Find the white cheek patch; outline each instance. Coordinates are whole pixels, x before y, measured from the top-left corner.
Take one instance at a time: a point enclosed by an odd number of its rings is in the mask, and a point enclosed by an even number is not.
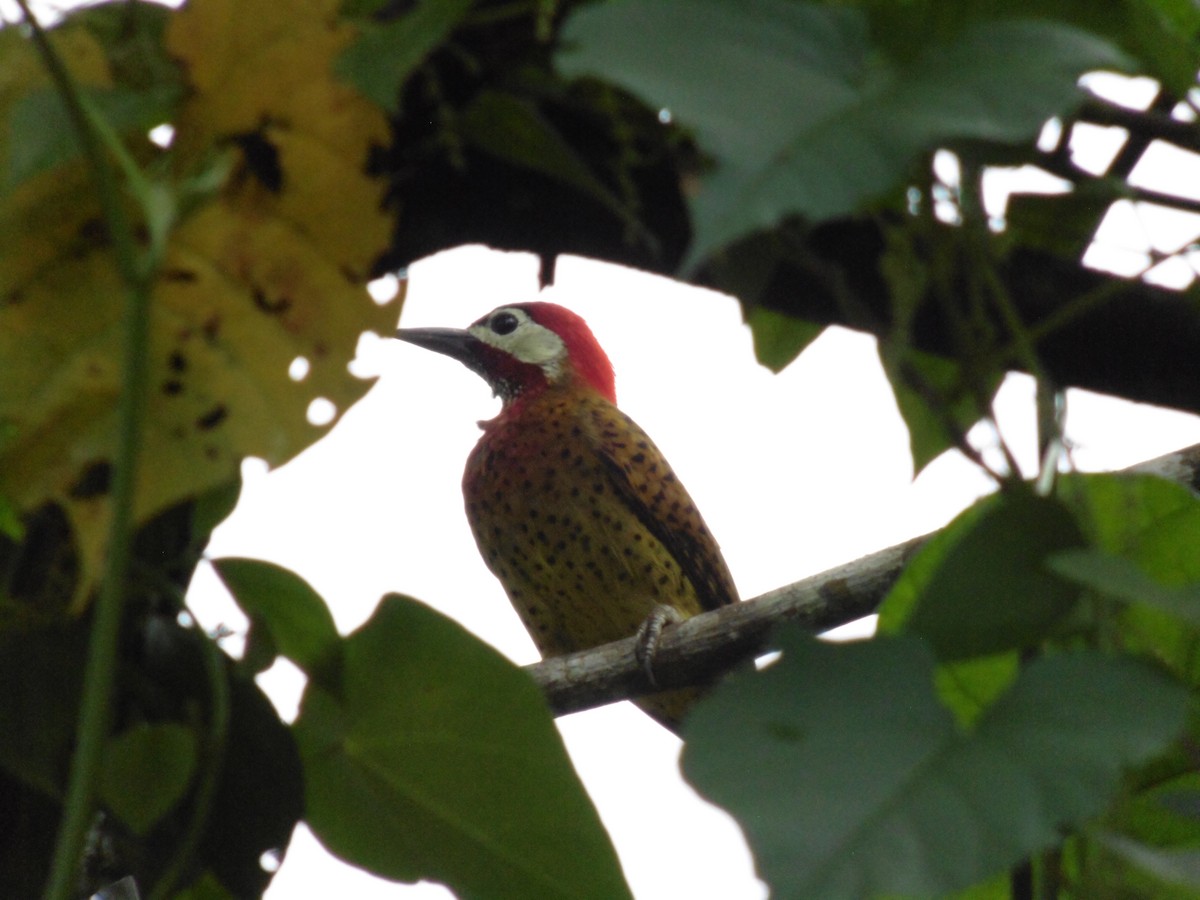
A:
[[[562,370],[562,363],[566,356],[566,345],[556,333],[532,321],[523,310],[508,310],[519,319],[519,325],[509,334],[497,334],[484,322],[470,328],[470,333],[481,341],[507,353],[521,362],[541,366],[549,380],[555,380]]]

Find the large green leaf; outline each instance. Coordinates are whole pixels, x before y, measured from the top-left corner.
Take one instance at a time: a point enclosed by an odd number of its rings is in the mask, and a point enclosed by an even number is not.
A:
[[[610,841],[573,770],[540,693],[523,672],[453,622],[414,600],[392,595],[384,598],[371,620],[345,640],[342,690],[338,695],[310,682],[295,729],[304,758],[309,826],[332,852],[377,874],[402,881],[433,880],[447,884],[461,897],[577,897],[616,898],[629,896]]]
[[[728,679],[689,718],[683,764],[686,776],[703,794],[730,810],[745,828],[761,873],[777,896],[834,900],[886,894],[933,896],[970,886],[1061,840],[1062,831],[1105,809],[1123,767],[1158,755],[1183,728],[1188,702],[1186,690],[1154,669],[1133,660],[1080,652],[1037,659],[1022,671],[1011,688],[964,732],[938,701],[931,684],[936,662],[921,641],[911,637],[885,638],[854,644],[825,644],[792,630],[780,633],[782,660],[760,672]]]
[[[926,637],[941,660],[958,660],[1037,644],[1076,601],[1078,588],[1052,573],[1044,562],[1051,553],[1083,545],[1083,538],[1070,512],[1057,500],[1020,493],[994,495],[979,502],[930,540],[910,563],[880,607],[880,629],[886,632],[902,630]]]
[[[583,7],[566,25],[559,64],[568,74],[593,75],[616,81],[689,126],[718,163],[692,205],[696,233],[689,259],[692,264],[738,237],[771,226],[793,213],[819,220],[849,212],[897,187],[918,153],[961,138],[1014,141],[1032,138],[1047,118],[1066,112],[1080,99],[1076,79],[1089,69],[1129,67],[1128,59],[1110,43],[1090,33],[1054,21],[995,19],[969,22],[948,35],[927,31],[904,48],[872,46],[866,12],[854,8],[769,0],[622,0]]]

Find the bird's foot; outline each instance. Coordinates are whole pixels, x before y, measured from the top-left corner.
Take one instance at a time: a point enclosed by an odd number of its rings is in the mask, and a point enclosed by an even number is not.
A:
[[[664,627],[669,624],[677,624],[683,621],[683,617],[675,607],[662,604],[657,604],[646,619],[640,626],[636,634],[635,655],[651,686],[657,686],[657,682],[653,669],[654,660]]]

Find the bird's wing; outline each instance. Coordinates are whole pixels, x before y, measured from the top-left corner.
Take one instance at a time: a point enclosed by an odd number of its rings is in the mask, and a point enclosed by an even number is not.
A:
[[[703,609],[710,610],[738,601],[737,591],[718,545],[689,495],[659,450],[637,424],[614,406],[605,403],[594,407],[591,412],[598,452],[604,466],[609,471],[618,494],[640,521],[673,556],[693,586]]]

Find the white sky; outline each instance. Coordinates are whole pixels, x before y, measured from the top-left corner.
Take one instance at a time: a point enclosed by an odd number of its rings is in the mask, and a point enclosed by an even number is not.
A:
[[[555,287],[544,295],[584,315],[615,364],[620,405],[654,436],[717,535],[744,599],[939,527],[988,488],[987,481],[955,453],[942,457],[913,483],[905,434],[869,338],[834,328],[779,377],[757,366],[734,299],[612,266],[564,257]],[[343,633],[360,625],[386,591],[409,593],[447,613],[520,664],[538,658],[500,587],[479,559],[462,510],[459,482],[464,461],[479,432],[474,424],[499,408],[481,379],[450,359],[390,340],[365,336],[356,371],[381,375],[378,384],[325,438],[288,465],[269,474],[255,460],[246,463],[243,502],[213,536],[209,556],[240,555],[273,560],[302,574],[326,598]],[[715,897],[742,900],[764,896],[738,828],[725,814],[698,798],[678,776],[678,740],[627,703],[559,720],[572,759],[613,839],[638,900]],[[464,326],[496,306],[537,296],[535,259],[473,247],[444,253],[413,265],[404,325]],[[1200,418],[1072,391],[1067,424],[1082,470],[1114,469],[1200,441]],[[336,861],[301,826],[267,897],[273,900],[342,895],[363,899],[448,897],[444,887],[387,883]],[[1196,237],[1196,222],[1143,204],[1121,203],[1110,217],[1088,262],[1128,275],[1146,269],[1148,247],[1171,253]],[[1011,377],[997,400],[1002,427],[1030,472],[1033,449],[1032,387],[1028,378]],[[221,623],[244,632],[245,622],[206,564],[200,565],[188,601],[206,628]],[[1177,159],[1165,145],[1146,157],[1131,181],[1170,192],[1199,175],[1197,158]],[[260,679],[286,718],[294,715],[302,679],[283,662]],[[1177,258],[1156,268],[1151,277],[1177,286],[1194,276],[1188,261]],[[1089,146],[1099,172],[1120,144],[1097,128]],[[16,19],[13,3],[0,0],[0,18]]]
[[[734,299],[610,265],[564,257],[559,263],[557,285],[543,295],[583,314],[615,363],[619,402],[654,438],[693,495],[722,546],[743,597],[749,597],[939,527],[989,487],[986,480],[956,454],[945,455],[912,483],[907,438],[868,337],[832,329],[780,376],[757,366]],[[363,623],[385,591],[410,593],[451,616],[520,664],[538,657],[505,596],[478,556],[463,513],[460,489],[462,466],[479,433],[475,423],[499,409],[482,379],[448,358],[388,339],[365,336],[355,370],[380,374],[378,385],[322,441],[269,476],[258,463],[247,463],[244,500],[214,536],[209,555],[244,555],[274,560],[302,574],[327,599],[343,632]],[[613,839],[635,895],[642,900],[688,897],[757,898],[764,896],[738,829],[725,814],[700,800],[678,776],[678,740],[627,703],[559,720],[571,757]],[[534,258],[471,246],[415,263],[403,324],[462,326],[498,305],[537,296]],[[1116,468],[1200,441],[1200,419],[1075,392],[1070,401],[1069,425],[1081,469]],[[301,829],[268,895],[273,900],[340,894],[364,898],[449,896],[443,888],[396,886],[336,863]],[[1002,425],[1028,465],[1033,453],[1032,382],[1013,376],[998,402]],[[206,624],[245,625],[204,564],[188,598]],[[285,714],[293,715],[300,687],[295,671],[280,663],[262,681]]]

